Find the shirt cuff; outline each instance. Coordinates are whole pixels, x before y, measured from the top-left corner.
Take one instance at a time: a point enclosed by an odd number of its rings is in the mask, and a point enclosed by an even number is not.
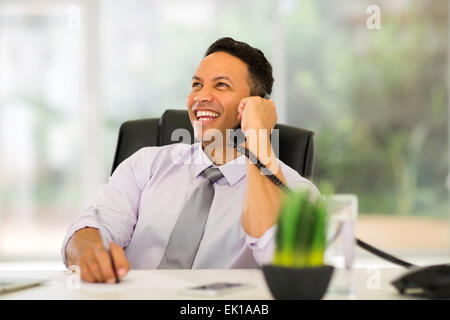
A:
[[[68,266],[67,265],[67,259],[65,251],[66,251],[66,247],[68,243],[72,237],[75,232],[81,229],[88,227],[100,229],[98,224],[95,220],[85,219],[86,220],[79,221],[70,226],[63,241],[62,247],[61,250],[61,254],[64,265]]]
[[[249,247],[252,251],[255,259],[257,263],[261,266],[265,264],[269,264],[272,263],[274,254],[275,246],[275,236],[277,228],[277,225],[274,225],[265,232],[260,238],[256,238],[246,234],[246,242]]]

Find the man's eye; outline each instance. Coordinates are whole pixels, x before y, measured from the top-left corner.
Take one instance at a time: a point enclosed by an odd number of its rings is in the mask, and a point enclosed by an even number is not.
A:
[[[197,82],[193,82],[195,83],[192,83],[192,88],[199,87],[201,86],[201,83]]]
[[[217,86],[222,87],[229,87],[228,84],[221,82],[220,81],[217,85]]]

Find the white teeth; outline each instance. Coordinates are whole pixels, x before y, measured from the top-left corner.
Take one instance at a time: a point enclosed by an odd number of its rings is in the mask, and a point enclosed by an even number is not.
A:
[[[196,118],[205,117],[211,117],[215,118],[219,116],[219,114],[211,111],[197,111],[196,116],[198,117]]]

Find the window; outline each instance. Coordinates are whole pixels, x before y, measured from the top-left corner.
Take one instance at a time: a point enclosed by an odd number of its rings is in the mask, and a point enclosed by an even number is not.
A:
[[[190,86],[190,80],[207,47],[220,36],[231,36],[260,48],[272,62],[275,80],[273,96],[281,122],[315,131],[316,154],[314,182],[321,188],[331,184],[337,193],[355,193],[359,200],[358,234],[367,241],[397,252],[448,254],[450,249],[448,115],[448,2],[419,0],[392,1],[344,0],[223,1],[139,0],[122,1],[100,0],[59,1],[45,0],[20,1],[4,0],[0,2],[0,198],[0,259],[33,255],[58,258],[61,242],[69,224],[93,198],[99,185],[106,182],[110,172],[119,126],[126,120],[160,116],[166,108],[183,109]],[[381,29],[371,31],[366,26],[368,5],[377,5],[381,11]]]

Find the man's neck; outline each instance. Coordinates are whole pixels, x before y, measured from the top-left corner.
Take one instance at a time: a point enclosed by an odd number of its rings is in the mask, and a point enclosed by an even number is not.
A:
[[[215,145],[214,142],[202,142],[201,145],[203,150],[208,157],[214,165],[219,166],[224,164],[237,158],[240,154],[233,148],[225,144],[218,146]]]

